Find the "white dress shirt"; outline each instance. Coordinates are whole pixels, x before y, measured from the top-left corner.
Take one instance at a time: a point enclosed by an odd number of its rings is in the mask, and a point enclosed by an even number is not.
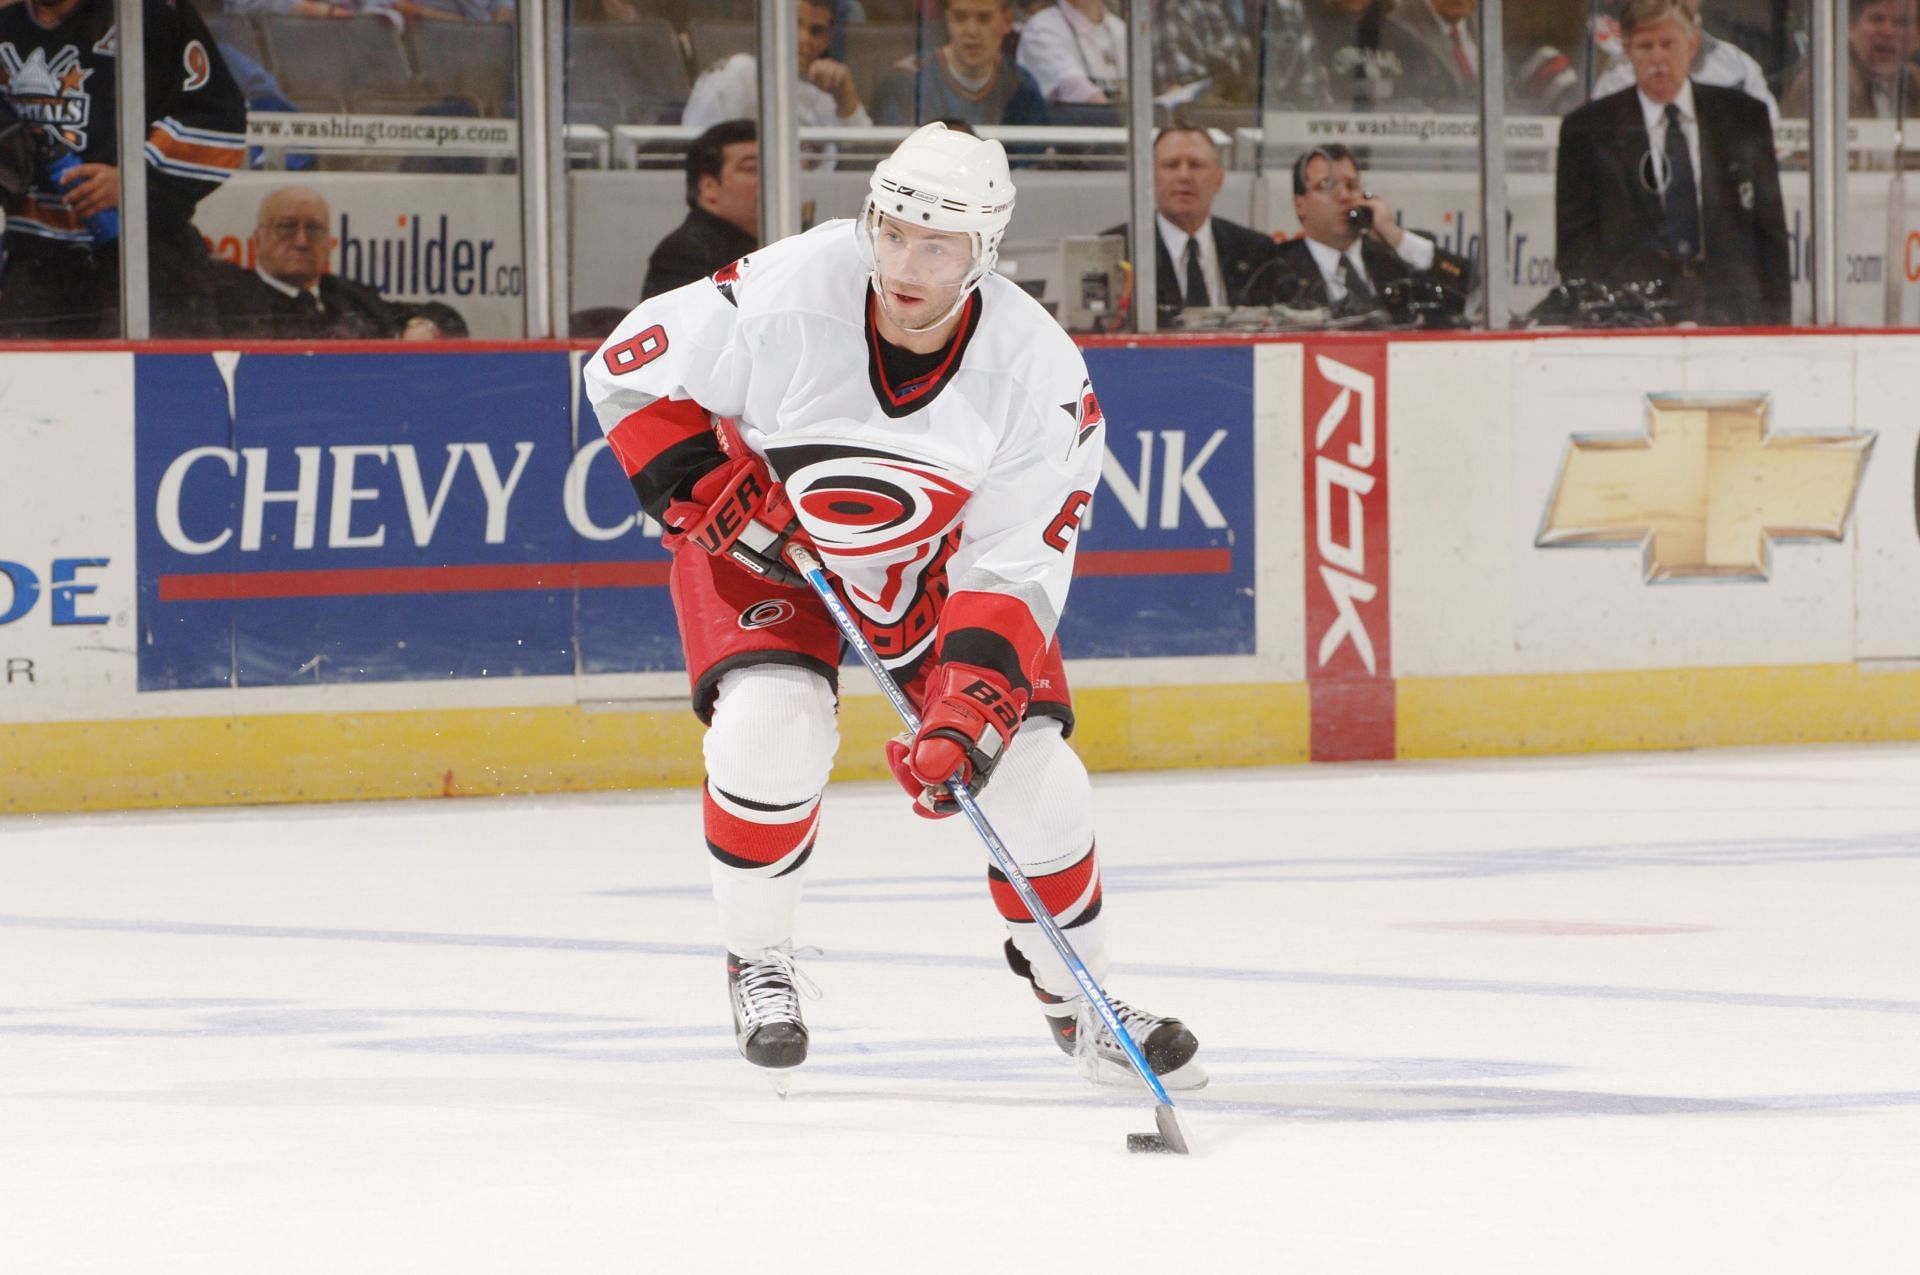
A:
[[[1093,102],[1110,87],[1116,89],[1126,79],[1126,24],[1109,8],[1098,25],[1091,22],[1065,0],[1035,14],[1021,28],[1015,62],[1034,77],[1044,99],[1066,103]]]
[[[1191,238],[1197,245],[1199,263],[1209,296],[1209,306],[1224,306],[1228,304],[1224,279],[1209,218],[1192,237],[1161,214],[1156,213],[1156,220],[1162,242],[1169,253],[1180,288],[1180,298],[1184,303],[1186,278],[1185,261],[1186,245]],[[1172,299],[1161,298],[1159,303],[1164,304]]]
[[[1777,124],[1779,117],[1778,103],[1767,86],[1763,70],[1753,57],[1731,43],[1703,33],[1701,49],[1690,71],[1690,79],[1713,86],[1735,88],[1766,104],[1771,121]],[[1604,97],[1634,86],[1635,80],[1632,65],[1622,57],[1597,79],[1591,93],[1593,99]]]
[[[1379,286],[1366,271],[1361,250],[1366,239],[1362,235],[1344,253],[1316,239],[1307,238],[1308,249],[1323,278],[1330,303],[1337,305],[1346,299],[1348,290],[1340,276],[1340,263],[1343,257],[1349,262],[1354,273],[1377,293]],[[1396,253],[1415,274],[1431,269],[1437,254],[1433,241],[1411,231],[1403,233]]]
[[[291,298],[297,297],[304,292],[312,297],[318,312],[326,313],[326,308],[320,297],[318,285],[307,289],[297,288],[267,273],[256,264],[255,274],[265,283],[281,295]]]
[[[1426,11],[1438,32],[1443,45],[1448,49],[1450,58],[1454,31],[1458,29],[1465,55],[1477,78],[1479,71],[1479,56],[1472,25],[1466,22],[1450,23],[1444,19],[1427,3],[1421,6]]]
[[[1679,108],[1680,126],[1686,141],[1694,175],[1696,204],[1703,203],[1703,189],[1699,126],[1690,79],[1684,83],[1673,104]],[[1636,90],[1651,143],[1651,154],[1664,156],[1666,141],[1666,105],[1654,102],[1643,93]],[[1704,230],[1704,207],[1700,211],[1700,220]],[[1660,194],[1664,205],[1665,191],[1656,191]],[[1642,172],[1642,180],[1651,174]]]
[[[682,119],[684,125],[704,128],[731,119],[757,117],[758,81],[757,60],[753,54],[738,53],[710,67],[699,76],[692,88]],[[802,77],[796,85],[796,115],[798,124],[817,127],[870,127],[871,119],[863,104],[850,115],[840,117],[834,96]]]

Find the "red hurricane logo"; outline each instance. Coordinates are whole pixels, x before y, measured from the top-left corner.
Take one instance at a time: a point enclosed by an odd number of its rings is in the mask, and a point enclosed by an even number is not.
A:
[[[804,447],[792,450],[807,455],[774,456],[791,500],[811,535],[824,551],[846,558],[882,555],[934,541],[957,522],[971,491],[929,464],[900,457],[835,448]]]

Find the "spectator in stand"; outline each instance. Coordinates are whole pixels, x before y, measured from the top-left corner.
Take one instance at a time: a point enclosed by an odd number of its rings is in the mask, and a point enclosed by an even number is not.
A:
[[[1253,290],[1276,249],[1271,237],[1212,214],[1211,209],[1224,183],[1224,171],[1217,147],[1206,130],[1177,125],[1160,130],[1154,142],[1156,284],[1157,308],[1163,324],[1188,308],[1211,308],[1263,304],[1266,299]],[[1118,225],[1104,233],[1124,236],[1127,228]]]
[[[117,336],[119,332],[119,183],[113,0],[23,0],[0,9],[0,47],[7,49],[10,74],[0,88],[23,120],[34,126],[42,164],[31,189],[8,209],[4,248],[7,264],[4,290],[0,290],[0,334],[51,337]],[[152,330],[161,335],[199,335],[208,325],[204,275],[208,249],[190,219],[199,201],[245,164],[245,102],[203,20],[187,0],[145,8],[147,233]]]
[[[1389,289],[1420,284],[1425,294],[1408,307],[1438,324],[1452,323],[1465,311],[1471,270],[1467,260],[1441,249],[1429,237],[1403,228],[1389,203],[1365,187],[1354,153],[1344,146],[1330,145],[1306,151],[1291,169],[1295,212],[1304,234],[1280,245],[1266,290],[1275,302],[1298,309],[1326,308],[1339,317],[1387,311]]]
[[[1154,0],[1152,7],[1153,89],[1160,99],[1169,103],[1190,101],[1252,106],[1258,99],[1257,27],[1262,7],[1258,0],[1250,6],[1243,0]]]
[[[1033,76],[1047,102],[1078,106],[1107,106],[1121,101],[1126,77],[1127,26],[1119,15],[1107,8],[1104,0],[1058,0],[1055,4],[1032,13],[1021,30],[1016,62]]]
[[[324,339],[385,339],[400,335],[396,312],[371,289],[327,272],[336,240],[331,232],[330,209],[320,193],[305,187],[283,187],[270,192],[262,200],[252,241],[255,265],[252,271],[216,262],[213,292],[222,335],[241,338]]]
[[[833,35],[834,7],[828,0],[798,0],[798,60],[802,80],[797,86],[797,114],[801,126],[868,127],[872,122],[862,102],[848,66],[826,55]],[[704,128],[729,120],[757,117],[758,78],[757,61],[752,53],[738,53],[705,69],[694,83],[681,123]]]
[[[1480,53],[1476,33],[1478,0],[1408,0],[1386,19],[1386,25],[1395,39],[1406,66],[1408,96],[1417,97],[1434,110],[1467,111],[1478,110]]]
[[[1907,60],[1914,49],[1914,0],[1849,0],[1848,48],[1849,52],[1848,89],[1850,119],[1909,118],[1920,112],[1920,70]],[[1811,65],[1804,64],[1793,74],[1782,95],[1782,107],[1788,116],[1804,119],[1808,117],[1811,89]]]
[[[1338,111],[1392,105],[1407,96],[1405,88],[1409,59],[1402,47],[1411,39],[1386,26],[1387,0],[1308,0],[1304,16],[1320,75],[1297,74],[1292,77],[1296,90],[1287,92],[1288,100],[1303,106],[1329,105]]]
[[[877,90],[875,113],[881,124],[908,125],[958,118],[972,124],[1042,125],[1050,122],[1047,106],[1034,79],[1005,54],[1003,45],[1013,26],[1012,0],[942,0],[942,15],[948,39],[944,45],[889,74]]]
[[[1700,27],[1701,47],[1689,72],[1690,78],[1697,83],[1738,89],[1765,104],[1771,120],[1777,122],[1781,109],[1766,84],[1765,74],[1756,59],[1730,41],[1719,39],[1706,29],[1702,15],[1703,0],[1684,0]],[[1621,55],[1594,83],[1591,95],[1596,100],[1632,86],[1635,82],[1633,65]]]
[[[726,121],[707,130],[690,145],[686,161],[686,201],[690,210],[683,222],[656,247],[648,263],[641,301],[703,278],[753,251],[759,245],[759,218],[757,125],[752,119]]]
[[[1566,284],[1656,285],[1679,320],[1739,325],[1787,323],[1790,313],[1790,253],[1771,123],[1764,105],[1741,90],[1695,82],[1687,78],[1700,44],[1699,23],[1685,0],[1629,0],[1620,23],[1637,84],[1577,109],[1562,122],[1556,190],[1558,271]]]
[[[1481,91],[1478,0],[1405,0],[1383,23],[1381,45],[1395,54],[1404,72],[1394,86],[1398,96],[1419,100],[1431,111],[1451,113],[1478,113]],[[1560,115],[1583,100],[1580,78],[1569,58],[1553,45],[1511,40],[1505,49],[1507,99],[1526,111]]]

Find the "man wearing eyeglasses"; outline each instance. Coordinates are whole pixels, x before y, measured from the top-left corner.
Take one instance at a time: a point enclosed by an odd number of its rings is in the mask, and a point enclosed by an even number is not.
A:
[[[1470,263],[1420,234],[1403,228],[1388,202],[1365,188],[1354,154],[1344,146],[1330,145],[1305,152],[1293,166],[1294,207],[1304,235],[1282,244],[1271,269],[1272,281],[1262,281],[1276,303],[1299,309],[1328,309],[1336,318],[1387,312],[1394,295],[1406,296],[1411,285],[1419,285],[1423,303],[1415,307],[1424,321],[1451,322],[1465,310]]]
[[[250,271],[230,266],[219,269],[214,293],[222,334],[231,337],[297,339],[385,339],[399,335],[394,310],[371,289],[329,272],[330,257],[337,240],[331,232],[330,208],[320,193],[306,187],[286,187],[272,191],[262,200],[252,240],[255,267]]]
[[[801,126],[867,128],[871,123],[848,66],[827,56],[833,34],[834,7],[825,0],[799,0],[797,7],[800,82],[796,85],[796,113]],[[757,58],[751,53],[737,53],[704,70],[695,83],[681,120],[684,125],[706,128],[730,119],[757,118],[758,82]]]

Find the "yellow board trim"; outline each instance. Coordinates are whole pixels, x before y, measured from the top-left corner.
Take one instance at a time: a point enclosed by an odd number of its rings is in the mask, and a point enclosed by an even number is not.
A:
[[[567,707],[355,712],[0,725],[0,811],[18,813],[607,790],[694,785],[701,781],[700,724],[682,707],[626,712]],[[1920,739],[1920,670],[1808,666],[1401,680],[1396,687],[1398,756],[1433,758],[1906,739]],[[1309,759],[1310,699],[1304,684],[1088,688],[1076,692],[1076,749],[1093,770],[1185,768],[1304,762]],[[880,743],[898,727],[885,701],[864,695],[843,700],[838,779],[884,778]]]
[[[613,712],[567,707],[321,713],[0,725],[0,757],[5,759],[0,812],[18,813],[607,790],[694,785],[702,781],[701,724],[683,707]],[[1304,686],[1092,688],[1076,693],[1078,751],[1094,769],[1164,768],[1306,760],[1307,698]],[[885,700],[864,696],[843,699],[838,779],[884,779],[882,742],[900,728]]]
[[[1397,684],[1397,753],[1402,758],[1441,758],[1487,755],[1548,754],[1920,739],[1920,670],[1875,670],[1870,666],[1838,664],[1403,680]]]

